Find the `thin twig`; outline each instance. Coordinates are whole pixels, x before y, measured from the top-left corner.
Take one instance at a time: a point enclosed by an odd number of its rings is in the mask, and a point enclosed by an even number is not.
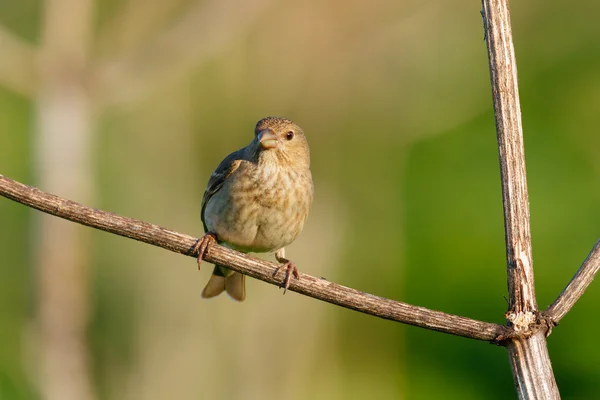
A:
[[[455,335],[486,341],[495,342],[497,338],[510,336],[511,330],[505,326],[470,319],[403,303],[365,293],[301,273],[299,280],[292,279],[289,289],[307,296],[378,317]],[[0,195],[41,211],[78,223],[157,246],[179,253],[194,256],[191,251],[198,239],[148,223],[92,208],[43,192],[36,188],[25,185],[0,175]],[[223,265],[257,279],[276,285],[281,284],[281,276],[273,277],[272,275],[278,265],[213,244],[204,257],[206,261]]]
[[[570,310],[583,294],[589,285],[593,280],[600,267],[600,241],[599,239],[575,275],[558,297],[548,308],[542,315],[548,318],[556,325]]]
[[[513,44],[508,0],[483,0],[483,22],[488,51],[492,91],[496,124],[502,183],[509,297],[509,310],[506,316],[516,332],[533,332],[539,321],[539,312],[535,296],[533,267],[531,247],[529,205],[526,176],[520,104],[518,90],[516,61]],[[545,332],[541,331],[530,335],[518,336],[508,341],[507,346],[516,389],[520,399],[559,399],[560,397],[553,373],[546,344]]]

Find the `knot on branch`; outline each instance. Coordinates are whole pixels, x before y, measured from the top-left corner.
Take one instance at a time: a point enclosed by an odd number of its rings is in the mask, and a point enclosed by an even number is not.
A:
[[[533,312],[518,312],[510,311],[505,314],[508,323],[507,332],[499,335],[493,340],[493,343],[499,346],[505,346],[510,340],[521,340],[530,337],[536,333],[541,331],[545,332],[545,336],[548,337],[551,333],[553,328],[558,325],[555,321],[537,311]]]
[[[509,324],[513,329],[515,333],[521,333],[530,330],[532,326],[536,324],[539,319],[539,313],[527,311],[528,312],[518,312],[510,311],[505,314],[505,318],[506,318]]]

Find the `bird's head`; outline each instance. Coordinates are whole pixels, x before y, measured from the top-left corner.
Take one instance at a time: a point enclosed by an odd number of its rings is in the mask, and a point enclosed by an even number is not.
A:
[[[269,162],[274,161],[287,163],[295,167],[303,167],[308,168],[310,164],[310,153],[308,144],[306,138],[302,129],[293,122],[285,118],[275,117],[268,117],[259,120],[255,128],[255,136],[254,143],[259,159]]]

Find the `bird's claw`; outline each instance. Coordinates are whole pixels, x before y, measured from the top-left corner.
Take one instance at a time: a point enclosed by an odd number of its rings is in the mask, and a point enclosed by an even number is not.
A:
[[[200,270],[201,263],[206,252],[208,247],[216,242],[216,237],[214,233],[209,232],[199,239],[192,249],[192,253],[198,250],[197,262],[198,266],[198,270]]]
[[[274,278],[283,267],[286,271],[285,277],[280,287],[284,288],[283,294],[285,294],[290,285],[290,281],[292,276],[299,280],[300,278],[299,272],[297,268],[294,263],[288,260],[276,268],[272,275]]]

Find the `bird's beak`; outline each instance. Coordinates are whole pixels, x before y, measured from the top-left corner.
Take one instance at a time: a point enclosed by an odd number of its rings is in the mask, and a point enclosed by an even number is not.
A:
[[[263,149],[270,149],[274,148],[278,146],[278,140],[276,135],[269,129],[265,129],[259,133],[258,138],[260,144]]]

